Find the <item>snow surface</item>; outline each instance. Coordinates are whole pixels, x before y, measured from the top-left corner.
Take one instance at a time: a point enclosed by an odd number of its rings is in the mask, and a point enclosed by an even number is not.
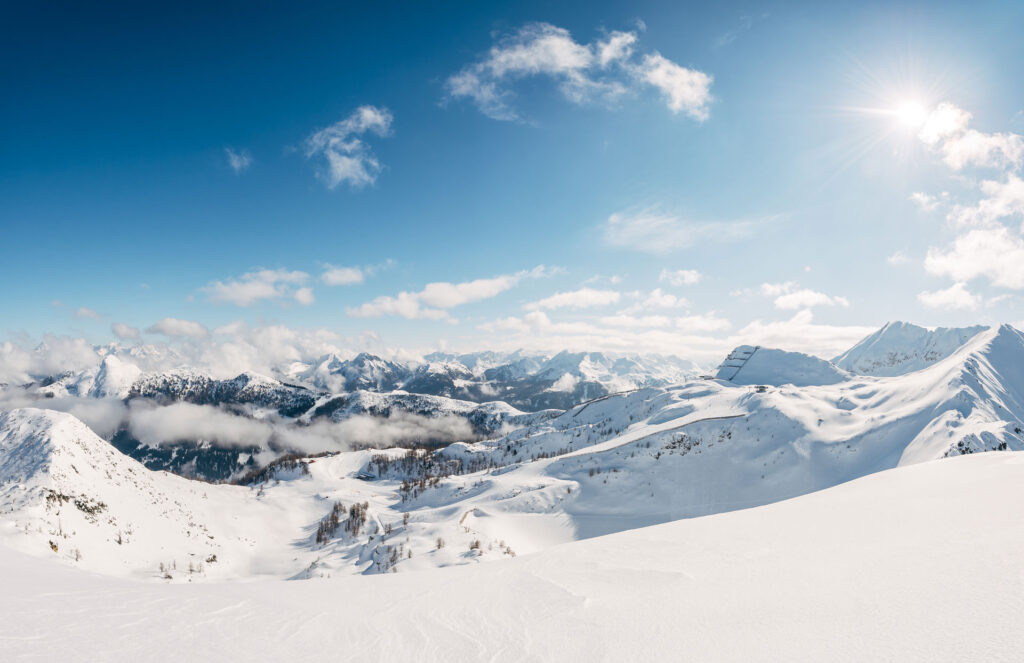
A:
[[[0,650],[4,661],[299,661],[303,660],[548,661],[698,660],[719,661],[915,661],[1020,661],[1024,640],[1018,621],[1024,607],[1024,526],[1018,506],[1024,501],[1024,454],[994,453],[931,462],[877,474],[819,493],[763,507],[661,525],[563,545],[502,563],[467,566],[441,571],[338,578],[329,581],[166,585],[100,577],[0,547]]]
[[[806,386],[834,384],[849,379],[850,374],[825,360],[806,354],[775,349],[744,345],[736,348],[726,359],[718,369],[717,378],[741,385],[783,385]]]
[[[984,325],[964,328],[938,328],[930,329],[904,322],[890,322],[835,359],[833,363],[845,370],[862,375],[890,376],[901,375],[924,368],[950,355],[979,333],[985,330]]]

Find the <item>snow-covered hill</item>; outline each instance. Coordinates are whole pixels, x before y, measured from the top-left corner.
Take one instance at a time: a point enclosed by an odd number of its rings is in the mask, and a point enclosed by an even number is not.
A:
[[[846,371],[863,375],[892,376],[904,374],[922,369],[951,354],[980,332],[984,331],[987,327],[979,326],[963,328],[940,328],[930,329],[904,322],[890,322],[832,361]]]
[[[327,582],[275,582],[177,586],[137,583],[88,575],[0,547],[0,637],[5,660],[203,661],[237,660],[270,661],[342,658],[354,661],[416,660],[567,661],[641,660],[762,661],[884,660],[941,662],[1018,660],[1024,644],[1018,617],[1024,609],[1024,536],[1018,506],[1024,499],[1024,455],[1000,453],[925,463],[875,475],[819,493],[760,508],[655,526],[565,545],[498,564],[472,565],[439,573],[400,573],[374,578],[340,578]]]
[[[719,367],[716,378],[742,385],[793,385],[797,387],[833,384],[849,379],[850,375],[830,362],[806,354],[775,349],[744,345],[738,347],[731,352]]]

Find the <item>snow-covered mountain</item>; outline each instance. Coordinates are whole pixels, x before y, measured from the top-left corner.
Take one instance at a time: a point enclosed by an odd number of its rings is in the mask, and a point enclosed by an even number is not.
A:
[[[316,403],[316,394],[306,387],[285,384],[275,379],[252,373],[243,373],[230,380],[217,380],[204,373],[189,368],[160,373],[143,375],[132,384],[127,393],[127,398],[148,398],[163,402],[183,401],[199,405],[251,405],[275,410],[284,416],[297,417],[309,410]]]
[[[849,379],[850,375],[830,362],[805,354],[755,346],[743,345],[733,350],[719,367],[716,376],[719,379],[742,385],[780,385],[808,386],[834,384]]]
[[[21,487],[33,476],[20,469],[26,457],[68,459],[55,491],[106,503],[105,517],[127,522],[133,500],[169,502],[224,543],[222,577],[245,577],[251,568],[271,569],[281,577],[314,577],[468,564],[543,550],[552,545],[663,522],[773,503],[888,469],[977,452],[1024,449],[1024,336],[1011,326],[988,328],[924,369],[894,377],[848,376],[828,362],[764,348],[751,384],[733,379],[700,379],[668,387],[653,387],[599,397],[563,412],[521,413],[506,404],[486,405],[416,394],[361,392],[319,401],[320,413],[299,426],[344,425],[365,414],[402,426],[405,415],[435,419],[479,417],[494,437],[457,442],[441,448],[347,451],[325,456],[287,458],[250,477],[250,488],[198,484],[146,470],[122,457],[115,472],[107,469],[117,453],[70,416],[22,409],[6,415],[0,465],[6,478],[0,509],[7,533],[35,554],[50,554],[51,532],[68,529],[46,514],[44,489],[27,496]],[[92,555],[111,545],[132,569],[155,569],[154,549],[125,548],[110,539],[109,527],[77,517],[75,533],[100,528]],[[192,537],[153,532],[164,556],[185,560]],[[130,491],[127,495],[103,493],[107,472],[112,483]],[[245,513],[246,535],[226,514]],[[259,544],[249,549],[234,544],[247,536]],[[60,549],[84,549],[69,539]],[[797,387],[792,376],[813,377]],[[74,451],[84,440],[90,453]]]
[[[981,326],[958,328],[940,328],[930,329],[904,322],[890,322],[841,355],[832,360],[834,364],[847,371],[863,375],[891,376],[904,374],[922,369],[949,355],[987,327]]]

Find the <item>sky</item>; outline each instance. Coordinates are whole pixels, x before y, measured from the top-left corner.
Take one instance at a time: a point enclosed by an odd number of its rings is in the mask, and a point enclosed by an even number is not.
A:
[[[0,341],[22,348],[42,341],[215,344],[242,338],[292,339],[305,355],[329,348],[397,353],[527,348],[671,353],[711,364],[738,343],[747,341],[831,357],[890,319],[948,327],[1024,320],[1024,182],[1024,89],[1019,85],[1024,5],[1017,2],[683,3],[625,2],[384,4],[362,9],[343,3],[103,3],[39,3],[6,3],[0,11],[0,229]]]

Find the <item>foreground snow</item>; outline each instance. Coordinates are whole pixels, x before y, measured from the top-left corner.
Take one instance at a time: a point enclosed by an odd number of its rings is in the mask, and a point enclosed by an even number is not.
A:
[[[371,660],[786,660],[881,660],[906,661],[1021,660],[1024,644],[1018,618],[1024,608],[1024,526],[1019,507],[1024,498],[1024,453],[988,453],[924,463],[877,474],[821,492],[767,506],[645,528],[554,547],[504,563],[307,582],[164,585],[97,576],[0,546],[0,648],[4,660],[200,661]]]

